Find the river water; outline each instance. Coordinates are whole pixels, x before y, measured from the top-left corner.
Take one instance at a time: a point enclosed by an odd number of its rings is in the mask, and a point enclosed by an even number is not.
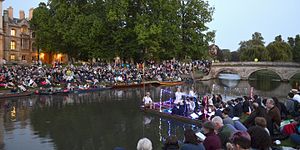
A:
[[[169,135],[176,135],[182,142],[183,138],[183,132],[185,128],[192,128],[197,129],[197,127],[158,117],[145,114],[139,111],[139,107],[144,91],[150,91],[152,98],[158,102],[161,89],[168,89],[174,92],[176,87],[148,87],[146,88],[139,88],[112,90],[82,94],[57,95],[49,96],[35,96],[18,98],[1,100],[0,119],[0,149],[11,150],[50,150],[54,149],[63,150],[111,150],[117,147],[122,147],[128,150],[132,150],[136,149],[136,144],[139,139],[143,137],[147,137],[152,140],[154,149],[160,149],[165,138]],[[242,95],[249,95],[251,87],[254,87],[254,94],[268,97],[273,96],[279,97],[283,101],[287,95],[288,91],[292,88],[291,84],[279,82],[261,83],[257,81],[244,81],[234,82],[226,81],[213,80],[181,86],[186,92],[192,85],[199,94],[214,93],[220,93],[226,97],[232,97]],[[164,94],[163,98],[166,99],[172,95]],[[15,112],[11,111],[15,106]]]

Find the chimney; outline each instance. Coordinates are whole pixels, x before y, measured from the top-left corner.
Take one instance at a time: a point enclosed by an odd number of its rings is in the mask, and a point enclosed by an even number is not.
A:
[[[20,10],[19,13],[19,19],[21,20],[25,19],[25,14],[23,10]]]
[[[27,19],[31,20],[33,16],[33,12],[34,10],[35,9],[31,8],[29,10],[29,18]]]
[[[0,33],[3,33],[3,17],[2,17],[2,3],[4,1],[0,0]],[[0,57],[1,57],[1,56]],[[1,58],[0,58],[1,59]]]
[[[13,19],[13,8],[11,6],[6,10],[8,10],[8,14],[9,18]]]

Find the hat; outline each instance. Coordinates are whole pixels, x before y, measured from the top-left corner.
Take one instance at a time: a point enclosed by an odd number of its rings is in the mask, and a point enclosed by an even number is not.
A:
[[[215,124],[213,122],[209,121],[208,121],[203,124],[203,128],[210,129],[210,130],[214,130],[215,128]]]

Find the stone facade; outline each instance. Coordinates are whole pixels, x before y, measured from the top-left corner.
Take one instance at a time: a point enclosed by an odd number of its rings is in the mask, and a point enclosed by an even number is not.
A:
[[[3,16],[0,20],[1,29],[0,34],[0,53],[1,63],[4,63],[3,59],[8,63],[30,63],[36,60],[37,60],[37,48],[35,47],[34,36],[34,31],[30,28],[29,21],[25,16],[25,12],[21,10],[19,14],[19,18],[15,18],[13,14],[13,9],[14,8],[10,7],[8,9],[3,11]],[[2,4],[3,0],[0,0],[0,6],[1,16],[2,16]],[[29,10],[33,12],[33,9]]]
[[[2,10],[2,4],[5,0],[0,0],[0,17],[0,33],[0,64],[7,63],[12,63],[25,64],[35,62],[38,60],[38,51],[35,45],[35,33],[30,26],[29,22],[33,15],[34,8],[29,9],[28,18],[25,17],[25,12],[22,10],[19,11],[19,17],[15,18],[13,13],[13,9],[14,8],[10,7],[6,10]],[[48,63],[59,62],[66,63],[68,59],[67,55],[59,54],[51,54],[39,52],[40,60],[44,63]]]

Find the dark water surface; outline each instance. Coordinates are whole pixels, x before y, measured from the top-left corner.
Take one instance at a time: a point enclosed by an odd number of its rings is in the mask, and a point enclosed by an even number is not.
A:
[[[170,120],[145,114],[139,111],[139,107],[144,92],[143,88],[134,88],[132,89],[110,90],[92,93],[46,96],[35,96],[12,99],[8,99],[0,100],[1,107],[0,112],[0,149],[11,150],[50,150],[54,149],[63,150],[111,150],[115,147],[123,147],[128,150],[132,150],[136,149],[136,144],[139,139],[143,137],[147,137],[152,140],[154,149],[160,149],[162,145],[162,141],[169,135],[176,135],[182,142],[184,129],[192,127],[197,130],[197,127]],[[252,85],[254,88],[254,92],[263,96],[276,96],[284,100],[288,92],[292,87],[290,83],[273,82],[268,84],[269,89],[260,87],[259,82],[253,81],[241,81],[234,83],[230,83],[231,86],[226,86],[227,81],[212,80],[183,86],[182,87],[186,92],[193,85],[199,94],[214,93],[220,93],[228,97],[233,96],[248,95]],[[169,89],[175,92],[175,87],[151,87],[145,89],[151,93],[152,97],[155,101],[159,100],[160,89]],[[165,95],[164,100],[171,96]],[[16,107],[15,113],[11,110]]]

